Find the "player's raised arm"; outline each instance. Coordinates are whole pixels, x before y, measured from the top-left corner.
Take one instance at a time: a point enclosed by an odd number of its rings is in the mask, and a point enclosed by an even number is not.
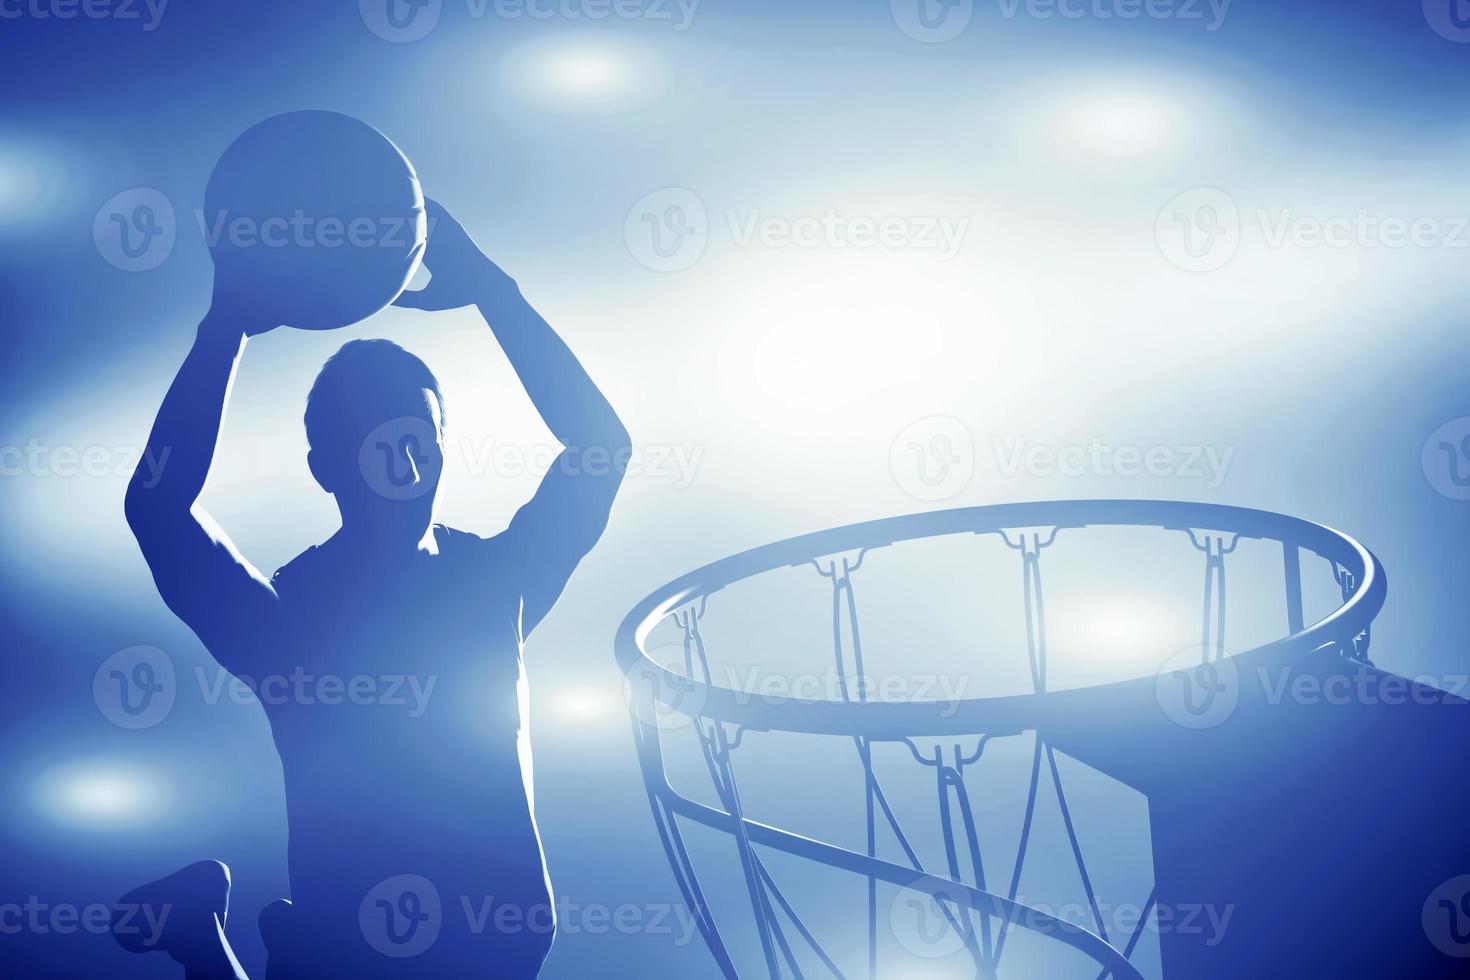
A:
[[[630,454],[630,437],[618,416],[561,338],[523,297],[517,284],[480,251],[461,225],[435,201],[427,201],[430,232],[425,261],[433,277],[425,290],[401,295],[396,305],[436,311],[475,304],[486,319],[543,420],[564,448],[531,500],[518,511],[501,540],[518,559],[522,575],[522,631],[527,634],[551,608],[580,559],[594,546],[605,527]]]
[[[148,440],[148,458],[164,461],[155,472],[139,469],[130,482],[126,497],[126,516],[167,606],[193,629],[218,660],[231,660],[242,639],[258,630],[273,613],[277,597],[267,580],[239,554],[228,538],[196,503],[210,468],[235,367],[249,335],[263,331],[238,306],[222,298],[217,287],[214,305],[199,326],[196,338],[163,401]]]

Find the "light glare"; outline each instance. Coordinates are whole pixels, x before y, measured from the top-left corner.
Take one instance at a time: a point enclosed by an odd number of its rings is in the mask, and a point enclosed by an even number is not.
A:
[[[1090,95],[1073,100],[1061,110],[1057,131],[1063,142],[1074,150],[1091,155],[1114,159],[1129,159],[1152,156],[1169,149],[1181,134],[1182,123],[1175,107],[1161,96],[1134,91]]]
[[[560,38],[524,45],[510,53],[502,67],[502,76],[507,87],[528,101],[550,108],[565,110],[618,110],[630,107],[656,94],[661,86],[662,71],[657,61],[632,47],[598,38]]]
[[[577,688],[563,691],[553,697],[551,703],[555,712],[565,720],[594,721],[615,717],[622,708],[622,702],[616,697],[598,690],[589,688]]]
[[[117,830],[156,815],[165,803],[166,788],[160,779],[148,772],[108,762],[85,762],[57,767],[43,774],[36,784],[35,803],[45,816],[56,824],[91,830]]]

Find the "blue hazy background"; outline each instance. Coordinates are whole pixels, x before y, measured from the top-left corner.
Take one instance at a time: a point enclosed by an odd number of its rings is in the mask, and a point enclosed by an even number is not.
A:
[[[657,907],[677,899],[638,778],[611,641],[617,622],[643,594],[694,565],[792,533],[935,506],[1094,496],[1170,497],[1260,507],[1317,520],[1358,536],[1388,567],[1391,597],[1374,631],[1374,660],[1394,672],[1464,685],[1467,502],[1426,440],[1470,413],[1465,383],[1467,298],[1470,41],[1434,3],[1235,1],[1225,12],[1181,3],[1164,16],[1043,15],[1048,8],[981,1],[953,39],[915,37],[903,1],[632,3],[600,18],[597,4],[437,4],[439,21],[420,39],[385,37],[371,2],[174,3],[63,18],[64,5],[0,0],[0,445],[10,450],[0,488],[6,683],[0,686],[0,901],[86,906],[190,860],[216,856],[235,870],[233,934],[249,967],[261,966],[254,912],[286,891],[281,775],[260,706],[211,697],[192,679],[215,668],[197,641],[161,604],[121,516],[129,467],[209,297],[210,263],[193,214],[217,154],[247,125],[278,112],[315,106],[354,114],[384,131],[578,353],[650,455],[629,479],[607,534],[529,646],[538,817],[557,894],[578,905]],[[335,334],[277,331],[248,346],[204,502],[258,566],[272,569],[332,532],[336,513],[308,475],[300,413],[315,369],[350,336],[389,336],[423,356],[442,379],[452,418],[443,520],[484,534],[498,529],[532,490],[547,435],[485,327],[472,315],[391,311]],[[675,931],[564,929],[545,970],[548,977],[713,976],[711,960]],[[92,701],[93,674],[110,654],[141,643],[165,650],[182,678],[171,715],[143,732],[117,728]],[[944,218],[966,224],[959,249],[746,239],[745,227],[831,213],[846,217]],[[173,250],[152,269],[124,271],[93,230],[110,199],[139,187],[158,190],[176,209]],[[1177,194],[1216,187],[1239,209],[1239,248],[1218,269],[1186,271],[1159,218]],[[34,976],[166,975],[170,964],[130,958],[101,934],[0,935]],[[1072,474],[1010,463],[1014,448],[1094,445],[1212,451],[1223,468],[1125,476],[1095,465]],[[1072,621],[1077,647],[1123,674],[1149,672],[1174,641],[1150,636],[1169,616],[1109,598],[1098,622]],[[1441,228],[1427,244],[1272,242],[1282,216],[1320,220],[1362,213]],[[638,233],[642,216],[692,196],[706,210],[707,244],[665,270]],[[937,499],[903,464],[910,431],[922,446],[943,434],[967,477]],[[1146,861],[1146,816],[1128,794],[1101,810],[1120,855]],[[1013,597],[1015,569],[976,574],[951,555],[925,565],[931,578]],[[797,755],[773,776],[772,807],[818,796]],[[793,590],[751,605],[749,623],[789,616],[800,594],[820,620],[826,598]],[[885,590],[892,607],[924,602],[925,588],[897,575]],[[1025,649],[997,641],[986,655],[1020,664]],[[83,474],[58,448],[92,457]],[[1119,588],[1105,555],[1096,580]]]

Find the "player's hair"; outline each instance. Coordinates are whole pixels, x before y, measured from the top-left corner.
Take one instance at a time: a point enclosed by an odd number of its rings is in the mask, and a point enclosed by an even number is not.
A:
[[[318,374],[307,397],[304,420],[309,447],[320,453],[356,452],[356,441],[362,439],[375,426],[389,419],[382,414],[389,392],[430,390],[439,404],[441,425],[445,417],[445,404],[437,379],[421,359],[393,342],[382,339],[350,340],[328,359]]]

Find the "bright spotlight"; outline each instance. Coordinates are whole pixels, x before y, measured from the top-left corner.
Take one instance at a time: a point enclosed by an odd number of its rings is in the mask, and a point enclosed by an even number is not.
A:
[[[1099,683],[1155,671],[1162,657],[1198,638],[1198,624],[1188,613],[1187,608],[1158,595],[1121,591],[1079,598],[1068,606],[1068,614],[1048,626],[1048,646],[1057,653],[1058,670],[1067,675],[1068,683]]]
[[[33,140],[10,138],[0,133],[0,229],[34,221],[53,214],[68,181],[78,176],[70,173],[58,156],[48,148]]]
[[[106,817],[132,813],[139,806],[142,796],[139,786],[133,781],[121,775],[103,774],[72,782],[67,788],[65,802],[79,814],[90,817]]]
[[[37,807],[55,823],[90,830],[116,830],[156,814],[165,804],[166,788],[159,779],[151,774],[113,763],[89,762],[58,767],[42,775],[37,784],[35,794]]]
[[[1091,93],[1071,99],[1059,110],[1055,131],[1062,142],[1074,151],[1094,157],[1121,160],[1151,157],[1172,148],[1180,137],[1185,124],[1177,108],[1167,99],[1151,92],[1125,91]]]
[[[558,692],[550,700],[550,706],[560,718],[570,721],[600,721],[615,717],[622,707],[622,702],[615,694],[591,688],[575,688]]]
[[[1138,647],[1156,641],[1157,621],[1151,610],[1142,609],[1137,606],[1103,610],[1089,620],[1087,632],[1093,650],[1104,656],[1124,655],[1134,653]]]
[[[609,51],[572,50],[555,54],[548,59],[545,70],[546,79],[560,91],[571,96],[599,95],[612,90],[626,83],[625,76],[628,66]]]
[[[656,94],[661,84],[661,71],[656,61],[629,45],[600,38],[552,38],[523,45],[508,56],[502,69],[507,86],[527,100],[552,108],[571,110],[610,110],[627,108]]]
[[[17,161],[11,156],[0,150],[0,213],[7,211],[23,199],[26,183]]]

